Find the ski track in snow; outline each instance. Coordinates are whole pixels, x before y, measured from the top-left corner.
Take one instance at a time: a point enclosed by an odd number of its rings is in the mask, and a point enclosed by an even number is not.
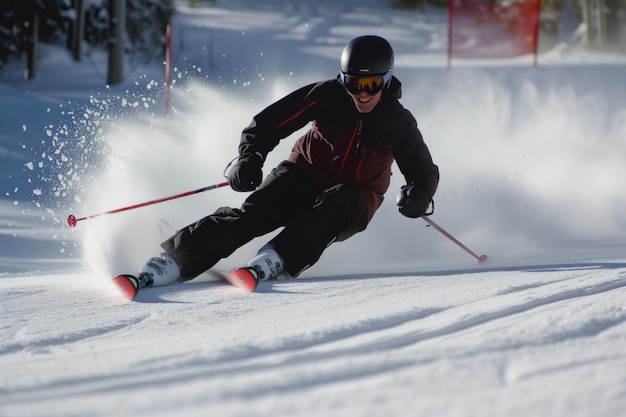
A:
[[[68,305],[68,320],[80,320],[85,324],[73,332],[55,331],[57,318],[48,317],[34,307],[15,334],[21,341],[3,341],[0,351],[0,365],[14,375],[13,381],[3,381],[2,407],[28,414],[29,406],[35,403],[56,404],[87,398],[108,398],[117,403],[146,391],[181,390],[201,383],[201,393],[191,389],[185,396],[208,402],[253,401],[278,393],[288,396],[345,385],[376,383],[398,374],[420,372],[421,368],[443,363],[482,360],[499,363],[496,377],[501,385],[513,384],[550,374],[560,375],[590,366],[624,364],[626,354],[592,355],[573,362],[552,363],[520,370],[510,370],[506,358],[510,351],[524,352],[577,346],[626,325],[626,310],[614,301],[625,301],[626,264],[608,263],[527,268],[522,271],[494,271],[455,275],[366,277],[306,279],[260,285],[259,293],[245,294],[219,283],[202,282],[145,290],[137,303],[110,305],[116,290],[102,284],[79,305],[73,303],[85,285],[75,285],[77,276],[57,277],[61,284],[32,291],[19,290],[3,294],[1,302],[25,303],[43,291],[57,305]],[[356,302],[325,314],[312,315],[321,300],[333,296],[339,305],[354,296],[354,287],[373,286],[377,291],[367,292],[381,297],[375,305],[383,308],[373,315],[365,304]],[[18,370],[35,369],[54,359],[73,363],[65,374],[53,373],[34,382],[29,376],[21,383]],[[106,325],[101,313],[120,308],[144,313]],[[79,370],[93,355],[114,362],[104,369],[88,371],[83,377]],[[579,308],[592,311],[588,319],[578,316],[570,325],[550,328],[550,321],[558,324]],[[302,329],[293,329],[293,319],[281,324],[279,316],[302,313]],[[219,340],[221,326],[238,326],[240,334]],[[193,338],[178,331],[178,322],[197,321],[192,327]],[[81,408],[87,415],[107,415],[107,408],[92,409],[86,400]],[[198,347],[186,347],[180,340],[168,349],[168,339],[186,337]],[[259,327],[273,328],[274,338],[262,337]],[[35,320],[43,320],[36,332],[28,330]],[[479,290],[464,294],[462,289],[475,284]],[[127,352],[146,348],[145,357]],[[227,312],[227,324],[214,319]],[[153,341],[137,341],[134,335],[143,335]],[[343,315],[327,322],[323,316]],[[485,348],[485,339],[491,340],[490,348]],[[403,298],[395,291],[402,286]],[[201,320],[199,310],[208,316]],[[164,330],[149,330],[156,325]],[[284,302],[286,296],[297,299]],[[511,329],[523,330],[517,335]]]

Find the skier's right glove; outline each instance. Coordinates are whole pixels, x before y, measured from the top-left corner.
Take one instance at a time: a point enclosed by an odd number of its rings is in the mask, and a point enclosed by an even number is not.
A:
[[[262,168],[264,160],[260,153],[249,153],[240,156],[237,161],[232,167],[229,172],[227,178],[229,184],[233,190],[241,192],[247,192],[255,190],[260,184],[263,178]]]
[[[401,187],[401,191],[397,198],[397,203],[400,213],[409,218],[417,218],[426,215],[431,203],[431,199],[427,197],[425,192],[421,189],[417,187],[415,183],[411,183]]]

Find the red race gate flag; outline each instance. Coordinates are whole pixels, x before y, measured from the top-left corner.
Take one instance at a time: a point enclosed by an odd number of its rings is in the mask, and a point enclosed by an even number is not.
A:
[[[540,7],[540,0],[493,1],[479,0],[449,0],[449,36],[448,63],[449,67],[452,58],[482,58],[489,59],[514,57],[530,54],[534,54],[536,62]]]

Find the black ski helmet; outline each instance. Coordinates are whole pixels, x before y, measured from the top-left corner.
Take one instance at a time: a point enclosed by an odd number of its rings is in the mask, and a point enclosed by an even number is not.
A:
[[[393,70],[394,58],[393,51],[388,41],[381,37],[372,35],[367,35],[353,38],[345,47],[341,57],[340,68],[342,76],[349,75],[357,76],[378,75],[384,76],[386,85],[391,79],[391,75]]]

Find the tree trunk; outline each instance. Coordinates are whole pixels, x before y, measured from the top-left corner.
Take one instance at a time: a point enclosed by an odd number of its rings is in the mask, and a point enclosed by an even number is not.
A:
[[[591,0],[582,0],[582,13],[586,28],[583,43],[587,47],[592,47],[592,38],[593,40],[592,32],[594,24],[592,17],[592,13]]]
[[[596,19],[597,35],[598,45],[602,47],[606,42],[606,37],[605,14],[605,4],[604,0],[596,0]]]
[[[607,11],[605,25],[606,23],[606,39],[608,47],[620,47],[624,50],[624,46],[621,42],[626,25],[626,0],[605,0],[606,7]]]
[[[108,6],[109,8],[109,35],[108,56],[108,75],[107,84],[110,85],[121,83],[124,77],[123,71],[124,51],[124,38],[125,16],[125,0],[109,0]]]
[[[74,60],[78,62],[82,61],[82,47],[84,34],[85,20],[85,15],[84,0],[76,0],[74,1],[76,12],[76,21],[74,22],[72,34],[73,36],[73,54]]]
[[[38,36],[39,20],[37,12],[33,7],[32,21],[31,19],[29,30],[28,48],[27,55],[27,67],[25,77],[28,80],[34,79],[36,75],[37,69],[37,56]]]

